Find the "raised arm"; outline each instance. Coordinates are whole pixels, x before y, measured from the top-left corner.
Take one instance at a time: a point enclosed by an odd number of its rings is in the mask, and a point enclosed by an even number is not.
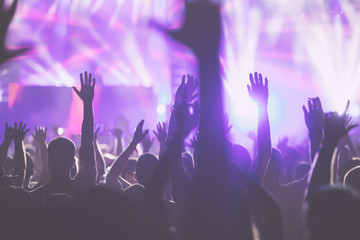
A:
[[[39,127],[35,126],[35,132],[33,133],[33,137],[39,148],[41,166],[40,169],[40,177],[38,186],[39,185],[43,185],[49,182],[50,178],[50,174],[48,164],[48,154],[46,136],[47,138],[47,128],[45,127]]]
[[[85,72],[84,77],[82,73],[80,74],[81,86],[80,92],[76,87],[72,88],[83,102],[83,106],[84,106],[82,127],[81,136],[81,144],[79,152],[79,172],[76,178],[78,181],[82,181],[88,185],[95,185],[96,181],[96,165],[95,161],[93,141],[94,133],[94,124],[93,107],[92,103],[94,96],[95,78],[92,78],[92,74],[90,72],[89,77],[87,72]]]
[[[323,111],[321,102],[318,96],[317,98],[312,98],[308,100],[308,111],[304,105],[303,107],[305,122],[307,127],[310,140],[310,147],[311,161],[313,161],[317,152],[320,148],[321,143],[323,138],[323,128],[325,117]]]
[[[348,121],[349,117],[345,112],[340,116],[335,112],[325,114],[324,133],[324,140],[319,153],[317,157],[314,162],[314,166],[309,178],[310,179],[307,196],[308,196],[315,192],[320,186],[325,185],[329,185],[331,182],[331,167],[332,165],[334,152],[339,141],[352,129],[357,126]]]
[[[16,57],[29,50],[29,48],[22,48],[14,50],[8,50],[5,44],[7,31],[11,21],[15,13],[16,8],[17,6],[18,0],[14,0],[11,5],[9,9],[5,9],[4,6],[4,0],[0,0],[0,65],[9,60]]]
[[[19,183],[22,188],[24,184],[24,182],[26,166],[25,151],[23,141],[25,137],[26,133],[31,129],[26,129],[26,124],[24,124],[21,121],[18,127],[17,123],[14,124],[13,135],[15,145],[14,160],[14,173],[19,179]]]
[[[115,155],[120,155],[123,151],[123,143],[124,145],[123,136],[123,132],[122,130],[118,128],[115,128],[111,130],[111,132],[115,138],[115,150],[114,148]]]
[[[100,129],[100,127],[98,127],[95,132],[94,137],[95,155],[96,164],[97,172],[97,184],[101,179],[104,174],[105,174],[106,170],[106,165],[103,154],[100,148],[99,144],[97,140],[98,133]]]
[[[143,131],[144,120],[142,120],[138,124],[134,134],[132,140],[129,145],[121,154],[115,161],[112,165],[106,178],[106,183],[109,184],[118,184],[117,180],[120,175],[124,169],[129,158],[132,153],[136,148],[136,147],[143,139],[148,133],[149,130],[147,130]]]
[[[160,145],[159,154],[158,153],[159,159],[161,155],[162,156],[166,148],[166,144],[167,134],[166,124],[164,122],[162,123],[158,123],[157,126],[157,131],[153,131],[154,134],[158,140]]]
[[[249,95],[253,101],[257,104],[258,110],[258,124],[257,135],[258,151],[256,159],[252,165],[249,173],[255,175],[261,184],[264,178],[270,157],[271,153],[271,143],[270,128],[268,110],[268,99],[269,95],[268,90],[268,80],[266,77],[263,82],[262,74],[254,73],[256,74],[250,74],[250,85],[247,86]]]
[[[172,129],[173,134],[171,138],[168,138],[166,150],[164,152],[160,157],[160,161],[158,165],[150,179],[148,184],[146,187],[148,193],[156,197],[160,198],[163,193],[168,180],[175,165],[177,161],[181,160],[181,153],[183,149],[184,144],[184,140],[195,127],[197,125],[199,118],[199,108],[198,103],[191,104],[187,102],[186,96],[187,90],[183,94],[183,98],[179,98],[177,103],[174,106],[171,116],[172,122],[170,123],[169,130]],[[192,77],[187,79],[189,80],[194,78]],[[194,91],[190,90],[192,95]],[[197,97],[195,96],[192,100],[193,100]],[[174,125],[176,121],[176,128]]]
[[[3,164],[7,156],[8,150],[12,140],[13,140],[13,127],[9,126],[7,122],[6,123],[4,135],[4,139],[3,142],[0,147],[0,160],[1,176],[3,173]]]

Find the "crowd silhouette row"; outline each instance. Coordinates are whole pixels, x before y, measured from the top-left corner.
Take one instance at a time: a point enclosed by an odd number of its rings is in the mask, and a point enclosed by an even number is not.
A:
[[[228,135],[231,129],[228,118],[223,110],[220,71],[218,56],[220,36],[220,11],[218,6],[204,1],[194,3],[186,3],[187,12],[182,29],[168,34],[189,47],[198,58],[199,80],[190,74],[184,75],[176,91],[169,121],[154,126],[155,139],[149,138],[149,130],[143,128],[146,120],[130,119],[139,122],[133,134],[126,136],[129,131],[115,126],[111,133],[94,128],[93,102],[97,76],[87,72],[80,74],[81,89],[73,87],[74,91],[83,104],[83,115],[80,142],[63,136],[57,136],[48,141],[48,130],[46,126],[35,127],[34,131],[27,128],[26,118],[14,123],[6,123],[3,141],[0,147],[1,184],[0,197],[0,239],[187,239],[297,240],[301,239],[318,240],[360,239],[360,162],[356,145],[347,134],[356,126],[347,112],[349,103],[341,114],[334,112],[324,113],[319,97],[308,99],[307,106],[303,106],[305,123],[308,129],[309,146],[289,146],[287,137],[281,140],[275,148],[271,140],[268,108],[270,80],[256,72],[249,75],[248,95],[257,104],[258,116],[257,132],[245,136],[253,139],[255,152],[251,153],[244,147],[229,140]],[[10,50],[5,45],[6,34],[17,5],[15,0],[7,10],[4,6],[4,0],[0,0],[0,64],[11,64],[11,59],[27,52],[29,48]],[[122,112],[113,105],[114,111]],[[160,147],[154,147],[155,140]]]

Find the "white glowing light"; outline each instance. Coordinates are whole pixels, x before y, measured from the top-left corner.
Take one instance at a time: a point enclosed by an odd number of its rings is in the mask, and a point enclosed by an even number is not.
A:
[[[64,134],[64,129],[60,127],[57,129],[57,133],[60,137],[61,136]]]
[[[157,112],[159,115],[163,115],[166,111],[166,107],[164,105],[160,104],[157,106]]]

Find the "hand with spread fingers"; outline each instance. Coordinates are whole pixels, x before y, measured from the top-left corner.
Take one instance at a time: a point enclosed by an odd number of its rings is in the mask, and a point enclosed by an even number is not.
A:
[[[267,107],[269,95],[268,88],[268,79],[266,78],[263,80],[262,74],[258,74],[256,71],[255,74],[250,73],[249,77],[250,79],[250,85],[247,85],[249,95],[252,100],[257,104],[264,107]]]
[[[28,131],[29,133],[30,129],[26,129],[26,124],[23,124],[23,122],[20,122],[19,127],[16,122],[14,125],[13,133],[13,137],[15,142],[18,141],[23,141]]]
[[[84,77],[83,74],[81,72],[80,77],[81,83],[81,87],[80,91],[75,87],[72,88],[83,102],[92,102],[92,101],[94,97],[94,92],[95,82],[96,82],[95,78],[92,78],[92,74],[90,73],[89,72],[89,77],[87,71],[85,71]]]

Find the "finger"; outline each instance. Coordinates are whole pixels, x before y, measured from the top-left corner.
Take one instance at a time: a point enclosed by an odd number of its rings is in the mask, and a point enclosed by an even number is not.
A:
[[[145,120],[141,120],[138,125],[136,129],[136,131],[141,131],[143,127],[144,121]]]
[[[308,111],[304,105],[303,106],[302,108],[305,115],[308,115]]]
[[[45,135],[47,132],[47,127],[45,127]]]
[[[319,111],[322,112],[323,112],[322,104],[319,97],[316,97],[317,106]]]
[[[92,73],[89,73],[88,85],[91,85],[92,83]]]
[[[144,131],[143,136],[145,137],[149,132],[148,128],[147,130]]]
[[[263,85],[263,81],[262,74],[259,74],[259,82],[262,86]]]
[[[258,74],[259,73],[255,72],[255,77],[254,81],[255,79],[255,84],[258,84],[259,80],[258,82]]]
[[[84,84],[84,82],[83,73],[80,73],[80,76],[81,86],[85,85]]]
[[[249,77],[251,85],[252,87],[254,84],[254,80],[252,72],[251,74],[250,72]]]
[[[192,87],[194,84],[194,80],[192,75],[188,75],[188,80],[187,84]]]
[[[26,134],[31,130],[29,129],[28,129],[24,131],[24,134]]]
[[[346,133],[350,133],[348,132],[354,128],[358,127],[358,124],[354,124],[350,126],[346,129]]]
[[[93,80],[91,87],[92,86],[93,89],[95,86],[96,80],[94,77]]]
[[[8,122],[6,122],[5,125],[6,125],[6,129],[10,128],[8,126]]]
[[[27,125],[28,124],[24,124],[21,130],[24,131]]]
[[[95,133],[98,133],[99,129],[100,131],[100,126],[96,129]]]
[[[184,85],[185,84],[185,80],[186,76],[184,75],[183,74],[181,85]]]
[[[268,88],[268,80],[269,79],[265,78],[265,87]]]
[[[72,87],[76,94],[80,97],[80,92],[76,87]],[[83,84],[83,83],[82,82],[82,84]]]
[[[309,112],[313,111],[313,107],[312,102],[311,100],[308,100],[308,106]]]
[[[85,85],[88,85],[88,80],[89,82],[88,78],[88,74],[86,70],[85,72]]]
[[[18,130],[21,130],[22,128],[22,126],[23,122],[21,120],[19,126]]]

